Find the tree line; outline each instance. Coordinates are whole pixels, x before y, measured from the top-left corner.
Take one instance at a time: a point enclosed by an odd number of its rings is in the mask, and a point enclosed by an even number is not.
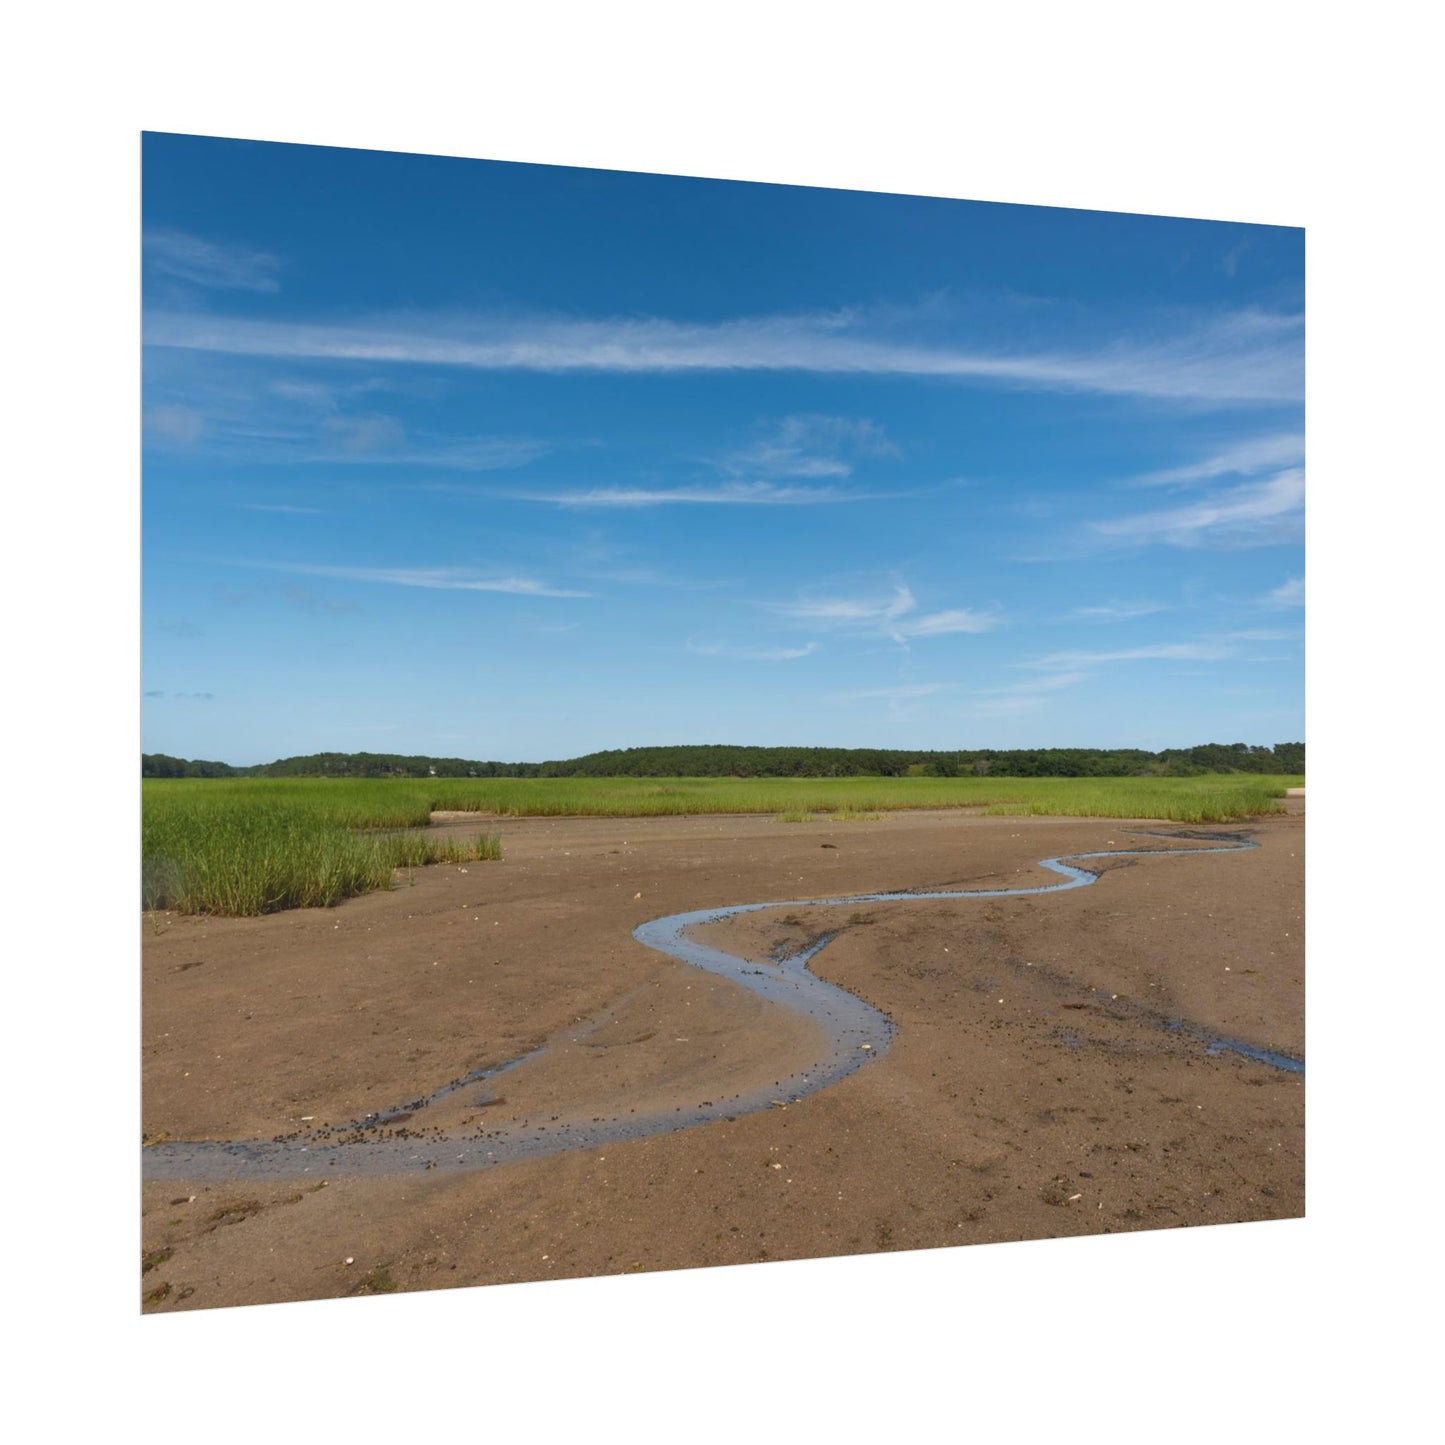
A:
[[[505,778],[566,777],[769,777],[931,776],[1082,777],[1190,776],[1221,773],[1304,774],[1305,743],[1291,742],[1266,746],[1235,743],[1160,750],[1071,748],[944,751],[707,745],[635,748],[595,752],[575,759],[537,763],[517,763],[370,753],[322,753],[281,759],[268,764],[235,767],[219,762],[181,759],[162,754],[142,754],[143,778],[268,776]]]

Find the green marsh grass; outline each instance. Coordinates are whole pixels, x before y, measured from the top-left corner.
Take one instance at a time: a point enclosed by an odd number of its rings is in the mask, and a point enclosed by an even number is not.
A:
[[[145,909],[249,915],[296,907],[327,906],[358,894],[391,886],[395,869],[500,857],[497,835],[439,839],[420,832],[434,810],[478,813],[484,817],[654,815],[772,813],[782,821],[806,821],[825,814],[843,822],[901,809],[981,808],[993,814],[1114,817],[1211,824],[1280,810],[1285,788],[1304,784],[1301,777],[1235,774],[1186,778],[1052,778],[641,779],[619,778],[499,779],[334,779],[320,778],[152,779],[143,781],[142,902]]]
[[[524,779],[433,779],[425,783],[396,780],[395,788],[419,787],[440,808],[505,816],[652,816],[686,814],[770,813],[775,815],[866,814],[906,809],[933,809],[965,806],[1062,815],[1155,818],[1205,822],[1280,810],[1285,787],[1303,785],[1302,777],[1233,774],[1180,778],[997,778],[858,777],[835,779],[676,779],[588,778]],[[371,783],[342,784],[309,779],[320,786],[368,787]]]
[[[144,784],[142,817],[142,902],[144,909],[247,917],[295,907],[329,906],[353,896],[391,886],[394,870],[441,862],[457,863],[501,857],[500,841],[494,833],[465,839],[429,837],[415,829],[427,823],[430,809],[412,799],[358,798],[347,784],[298,789],[289,779],[286,787],[250,787],[224,780],[222,789],[196,789],[177,779],[181,786]]]

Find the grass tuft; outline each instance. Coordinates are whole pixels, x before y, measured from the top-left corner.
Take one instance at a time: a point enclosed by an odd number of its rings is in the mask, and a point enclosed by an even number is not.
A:
[[[173,1250],[169,1247],[159,1248],[142,1254],[142,1275],[168,1261],[173,1256]]]
[[[393,1293],[399,1290],[400,1286],[386,1266],[379,1266],[369,1271],[349,1292],[353,1295],[372,1295]]]
[[[392,886],[394,872],[438,862],[461,863],[501,858],[501,842],[495,833],[466,838],[428,836],[424,831],[432,810],[424,797],[379,794],[364,785],[270,786],[255,788],[223,784],[218,788],[179,787],[143,787],[142,904],[144,909],[250,917],[290,908],[331,906],[349,897]]]

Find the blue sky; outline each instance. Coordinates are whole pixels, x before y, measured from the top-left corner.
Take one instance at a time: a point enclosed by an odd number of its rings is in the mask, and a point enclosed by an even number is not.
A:
[[[242,764],[332,748],[534,761],[629,745],[700,742],[944,748],[1272,743],[1303,738],[1303,232],[1297,229],[151,134],[144,141],[143,748]]]

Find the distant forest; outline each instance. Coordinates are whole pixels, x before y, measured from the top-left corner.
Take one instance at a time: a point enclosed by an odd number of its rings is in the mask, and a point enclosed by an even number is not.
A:
[[[1301,741],[1268,747],[1236,743],[1161,750],[1065,748],[1055,749],[937,751],[705,745],[636,748],[593,753],[572,760],[537,763],[515,763],[368,753],[321,753],[245,767],[157,754],[142,754],[143,778],[218,777],[474,777],[478,778],[597,777],[769,777],[923,776],[1092,777],[1183,776],[1226,773],[1305,774],[1305,747]]]

